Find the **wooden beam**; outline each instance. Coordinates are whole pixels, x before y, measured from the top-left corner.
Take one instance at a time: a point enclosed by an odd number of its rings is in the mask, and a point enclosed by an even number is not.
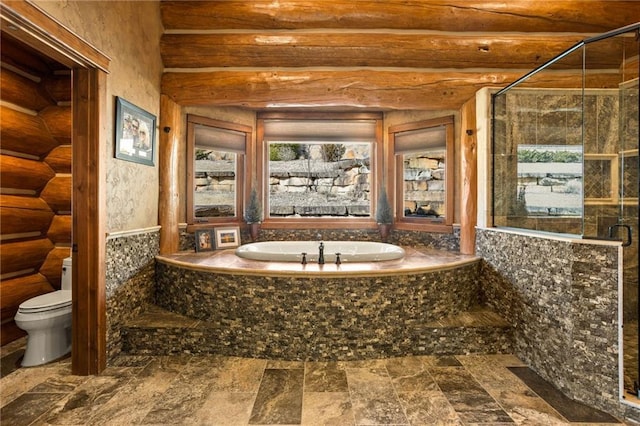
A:
[[[489,70],[482,72],[410,72],[355,70],[329,71],[305,70],[296,71],[280,70],[276,71],[222,71],[191,73],[164,73],[162,83],[162,92],[179,105],[205,105],[234,106],[254,108],[281,107],[309,107],[365,109],[432,110],[457,110],[482,87],[502,87],[522,76],[522,72],[502,72]],[[529,82],[528,86],[579,88],[582,83],[581,73],[561,72],[547,72],[538,74]],[[594,74],[592,87],[617,87],[618,79],[616,74]]]
[[[45,260],[48,254],[54,247],[51,241],[47,237],[34,240],[11,242],[5,242],[0,245],[0,268],[4,274],[23,271],[32,269],[37,270]]]
[[[71,173],[72,159],[72,145],[62,145],[53,149],[47,156],[44,160],[56,173]]]
[[[38,273],[2,281],[0,285],[0,296],[3,302],[3,309],[0,315],[2,320],[7,320],[13,318],[18,309],[19,305],[26,300],[42,294],[51,292],[55,290],[44,276]],[[3,329],[6,324],[2,324]]]
[[[179,106],[166,95],[162,95],[160,107],[160,132],[159,167],[160,178],[159,187],[159,223],[161,227],[160,234],[160,254],[170,254],[178,251],[179,245],[179,231],[178,227],[179,217],[179,199],[178,176],[180,172],[179,167],[179,149],[181,130],[181,111]]]
[[[27,190],[31,190],[35,193],[39,193],[55,175],[55,172],[44,162],[16,157],[8,155],[0,155],[0,180],[2,184],[2,188],[7,188]]]
[[[44,156],[55,147],[59,145],[58,141],[52,137],[41,117],[36,116],[4,106],[0,106],[0,114],[2,117],[2,148],[6,150],[40,156]]]
[[[640,13],[640,1],[606,1],[580,0],[570,1],[543,1],[515,0],[495,2],[476,0],[388,0],[384,1],[366,0],[325,0],[321,2],[306,0],[273,0],[183,1],[161,1],[162,20],[165,29],[299,29],[322,28],[369,29],[381,28],[448,31],[541,32],[580,32],[601,33],[636,22]]]
[[[27,109],[37,112],[54,103],[53,99],[42,88],[42,86],[32,80],[17,74],[7,68],[3,68],[0,74],[0,87],[2,87],[2,101],[9,102]],[[6,52],[2,51],[2,61],[6,62],[5,56]],[[4,45],[1,47],[4,49]]]
[[[107,136],[101,133],[102,123],[107,123],[106,104],[106,73],[96,69],[74,69],[73,74],[73,173],[73,288],[72,353],[72,373],[79,375],[97,374],[106,367],[106,296],[105,291],[106,271],[105,267],[106,249],[105,223],[106,207],[106,161],[103,143]]]
[[[161,55],[166,68],[246,67],[386,67],[409,68],[475,68],[532,69],[551,59],[587,37],[587,35],[511,35],[491,34],[469,35],[460,34],[386,33],[337,33],[264,32],[260,33],[186,34],[164,34],[161,40]],[[620,39],[610,39],[590,46],[588,67],[592,69],[610,68],[618,70],[621,59],[610,53],[622,50]],[[582,55],[572,55],[558,63],[555,69],[580,69],[582,65]]]
[[[461,178],[462,182],[461,203],[461,211],[460,220],[461,224],[460,239],[460,252],[464,254],[475,254],[475,230],[477,214],[477,139],[476,111],[475,96],[464,104],[461,110]]]
[[[25,233],[38,232],[44,235],[47,231],[52,221],[54,214],[47,203],[42,199],[35,197],[11,195],[0,195],[0,234],[20,234]]]

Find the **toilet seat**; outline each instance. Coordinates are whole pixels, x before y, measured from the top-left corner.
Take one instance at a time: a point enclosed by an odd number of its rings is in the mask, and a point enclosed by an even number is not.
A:
[[[63,309],[71,306],[72,302],[70,290],[59,290],[35,297],[26,301],[19,305],[18,312],[24,314],[48,312]]]

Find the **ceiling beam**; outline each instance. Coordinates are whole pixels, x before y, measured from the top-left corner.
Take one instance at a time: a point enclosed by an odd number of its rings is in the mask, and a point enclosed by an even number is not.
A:
[[[409,29],[464,32],[469,31],[496,32],[556,32],[601,33],[636,22],[640,13],[640,1],[610,1],[588,0],[557,1],[529,0],[490,1],[466,0],[387,0],[383,1],[365,0],[325,0],[321,1],[301,0],[228,0],[224,1],[161,1],[161,13],[165,29],[308,29],[312,28]]]
[[[584,36],[485,35],[399,34],[365,33],[284,33],[221,34],[164,34],[161,41],[161,53],[164,65],[168,68],[246,67],[358,67],[443,68],[487,68],[528,69],[536,67],[583,40]],[[621,51],[619,38],[596,43],[589,51],[589,68],[619,68],[620,60],[612,56],[610,52]],[[582,64],[582,55],[574,55],[557,64],[557,68],[580,68]]]
[[[522,76],[522,72],[508,72],[487,70],[483,72],[405,72],[358,70],[348,71],[299,71],[282,70],[278,71],[225,71],[182,73],[167,72],[163,75],[162,92],[181,105],[202,105],[235,106],[258,109],[267,108],[315,107],[352,109],[447,110],[457,109],[483,87],[502,87]],[[544,84],[548,87],[582,87],[582,73],[561,71],[540,73],[529,84]],[[607,73],[599,74],[591,73],[590,87],[617,87],[619,75]]]

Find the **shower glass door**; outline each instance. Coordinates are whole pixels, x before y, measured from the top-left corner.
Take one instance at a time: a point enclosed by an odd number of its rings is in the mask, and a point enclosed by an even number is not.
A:
[[[624,376],[625,398],[633,398],[637,403],[640,384],[639,372],[640,364],[639,348],[640,338],[638,323],[640,312],[640,306],[638,302],[639,243],[639,209],[638,205],[639,185],[639,155],[638,126],[639,120],[638,61],[638,42],[635,41],[635,79],[626,80],[621,86],[620,93],[620,140],[621,144],[619,156],[620,180],[619,221],[608,229],[608,234],[623,241],[623,298]]]
[[[621,308],[623,333],[623,383],[625,400],[640,404],[638,396],[640,384],[639,371],[640,362],[639,351],[640,336],[638,326],[640,307],[638,303],[638,272],[639,264],[638,243],[639,239],[638,226],[639,209],[638,205],[639,181],[638,165],[639,129],[639,54],[638,29],[598,40],[584,45],[583,138],[585,150],[584,167],[584,236],[622,241],[623,251],[622,282],[622,301]],[[605,66],[609,69],[617,68],[617,72],[609,73],[610,80],[604,89],[599,75]]]
[[[639,128],[640,22],[627,27],[584,40],[495,94],[493,98],[493,220],[495,226],[564,234],[590,239],[621,241],[623,253],[620,302],[619,306],[623,340],[620,370],[625,401],[640,405],[640,338],[638,325],[640,316],[638,275],[639,257]]]

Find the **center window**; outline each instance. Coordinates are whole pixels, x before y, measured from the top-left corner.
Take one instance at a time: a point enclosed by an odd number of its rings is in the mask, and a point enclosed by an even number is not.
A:
[[[327,219],[372,220],[373,202],[375,198],[376,166],[378,139],[380,135],[381,117],[373,114],[342,114],[334,116],[330,114],[315,115],[311,114],[285,115],[265,113],[258,118],[258,135],[264,162],[264,189],[268,215],[267,219],[273,221],[304,221],[310,219]]]

